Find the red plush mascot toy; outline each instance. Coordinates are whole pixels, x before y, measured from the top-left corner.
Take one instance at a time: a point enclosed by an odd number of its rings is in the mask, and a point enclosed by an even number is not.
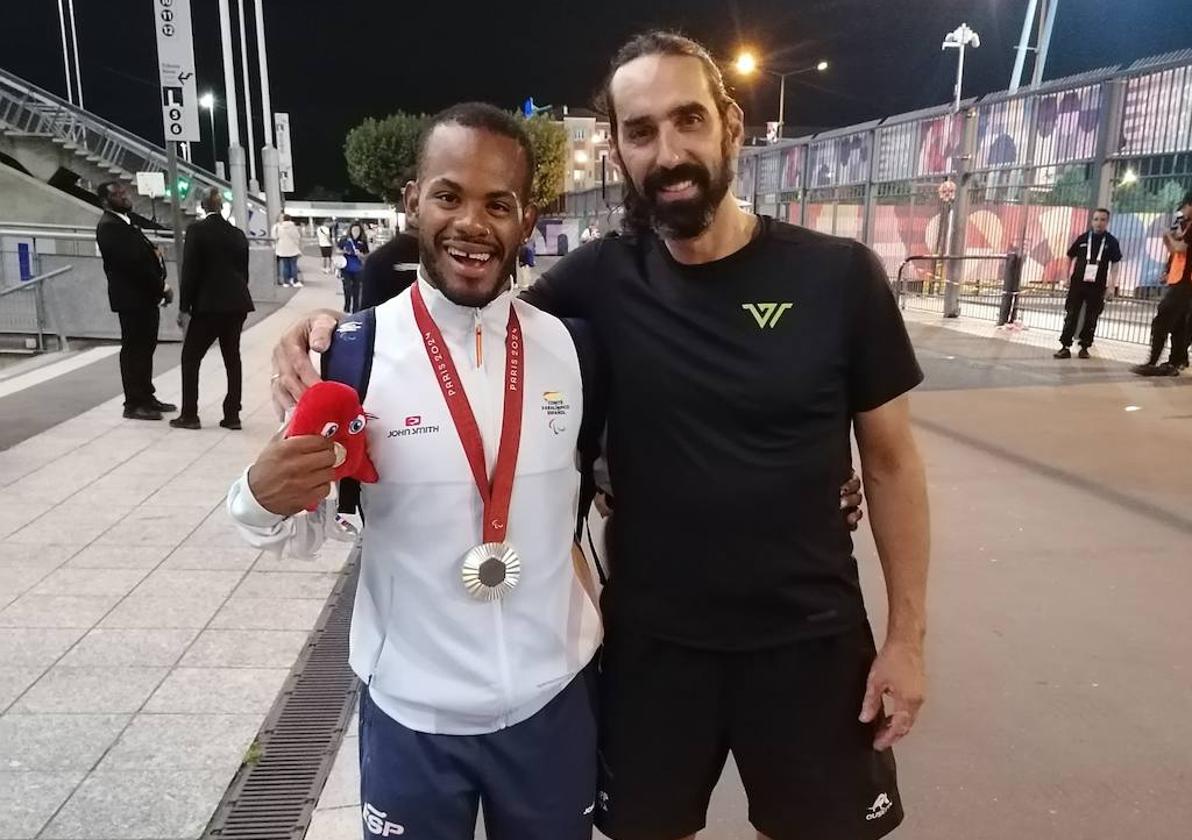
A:
[[[367,418],[356,392],[352,387],[338,382],[324,381],[311,386],[299,400],[286,433],[287,438],[306,435],[320,435],[334,442],[336,456],[335,479],[353,478],[363,483],[377,483],[378,475],[367,453],[365,429]]]

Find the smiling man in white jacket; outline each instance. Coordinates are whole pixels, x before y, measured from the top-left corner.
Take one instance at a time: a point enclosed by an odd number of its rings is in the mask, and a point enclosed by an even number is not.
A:
[[[420,148],[418,180],[407,188],[406,207],[418,222],[422,262],[417,284],[375,310],[375,343],[365,404],[368,448],[381,480],[362,489],[363,549],[351,637],[351,666],[367,685],[361,704],[362,836],[404,836],[416,840],[470,840],[481,801],[491,840],[589,840],[596,783],[596,733],[589,665],[601,640],[598,614],[571,557],[581,482],[576,455],[586,396],[580,346],[563,322],[514,299],[509,289],[519,247],[532,232],[537,212],[527,201],[534,170],[532,145],[517,120],[491,106],[467,103],[435,116]],[[272,442],[229,493],[228,508],[254,546],[309,551],[321,542],[336,455],[331,441],[311,435]]]

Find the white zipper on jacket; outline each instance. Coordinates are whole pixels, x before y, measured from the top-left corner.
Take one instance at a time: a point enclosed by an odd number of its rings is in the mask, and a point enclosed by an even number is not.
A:
[[[475,364],[478,369],[483,368],[483,324],[479,308],[474,310],[475,355]]]

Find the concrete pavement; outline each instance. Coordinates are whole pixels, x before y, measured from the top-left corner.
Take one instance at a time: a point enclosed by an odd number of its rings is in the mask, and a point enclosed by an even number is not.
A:
[[[222,362],[216,349],[205,359],[201,381],[203,430],[194,432],[122,419],[118,396],[0,453],[0,838],[93,838],[108,840],[199,837],[304,645],[348,552],[345,543],[330,544],[314,562],[282,561],[246,548],[231,528],[222,504],[228,486],[277,428],[268,397],[269,350],[294,313],[339,300],[338,282],[308,269],[309,284],[279,316],[266,319],[243,334],[245,431],[228,433],[217,426],[224,389]],[[174,367],[155,378],[161,398],[178,403],[179,371]]]
[[[907,314],[928,381],[912,402],[931,483],[934,541],[929,648],[930,697],[918,728],[898,752],[909,819],[894,836],[910,840],[1109,839],[1185,840],[1192,821],[1192,724],[1189,719],[1192,562],[1192,379],[1140,380],[1126,372],[1140,348],[1097,342],[1097,360],[1055,362],[1052,333],[995,331],[992,325]],[[197,837],[230,780],[316,617],[344,555],[337,546],[314,565],[272,561],[241,548],[222,517],[222,492],[276,427],[267,402],[268,350],[293,313],[338,301],[338,289],[308,267],[308,289],[244,336],[246,431],[238,435],[215,428],[223,383],[218,354],[211,353],[202,375],[207,428],[197,434],[120,420],[116,398],[0,453],[0,837],[102,840]],[[360,837],[354,734],[345,739],[307,837],[325,840]],[[753,840],[740,783],[730,766],[712,801],[707,840]],[[884,595],[872,542],[862,528],[857,551],[875,628],[881,637]],[[164,399],[178,395],[177,369],[157,377]]]
[[[1192,693],[1192,617],[1188,609],[1192,566],[1192,379],[1141,380],[1127,371],[1142,350],[1136,345],[1099,341],[1094,360],[1053,361],[1054,333],[997,329],[991,324],[908,313],[912,336],[928,378],[913,400],[916,431],[928,465],[934,542],[928,651],[930,698],[917,729],[897,751],[908,818],[893,836],[909,840],[1112,839],[1185,840],[1192,820],[1192,724],[1185,710]],[[345,840],[360,832],[355,736],[344,741],[307,836],[308,840]],[[730,760],[710,807],[705,840],[755,840],[741,783]],[[856,550],[875,632],[882,636],[885,609],[880,569],[869,531],[860,530]]]

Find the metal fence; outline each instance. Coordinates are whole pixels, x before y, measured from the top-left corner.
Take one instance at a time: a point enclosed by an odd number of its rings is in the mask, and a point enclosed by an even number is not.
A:
[[[0,335],[11,335],[20,337],[23,341],[22,345],[0,347],[0,350],[14,350],[33,352],[44,352],[47,348],[46,336],[50,334],[57,336],[57,350],[68,350],[65,329],[55,307],[53,292],[47,293],[47,283],[72,271],[74,266],[67,265],[52,271],[30,278],[21,285],[0,290]]]
[[[0,292],[24,288],[36,277],[70,264],[73,270],[46,288],[58,327],[72,337],[112,339],[120,336],[118,321],[110,310],[107,279],[93,229],[59,225],[34,225],[0,222]],[[276,285],[277,269],[271,240],[250,237],[249,260],[249,287],[253,301],[268,303],[285,301],[293,293]],[[178,292],[179,278],[173,237],[147,232],[148,238],[161,249],[166,262],[167,282]],[[177,340],[182,336],[171,313],[162,319],[160,339]]]
[[[1014,252],[1022,256],[1022,287],[1016,294],[1026,321],[1041,329],[1061,329],[1069,266],[1067,248],[1087,227],[1091,210],[1104,206],[1112,210],[1111,230],[1124,249],[1117,296],[1102,316],[1099,334],[1145,344],[1153,300],[1161,292],[1167,256],[1162,237],[1182,196],[1192,191],[1192,48],[1046,83],[1036,88],[992,94],[963,102],[959,114],[943,106],[741,151],[734,192],[754,209],[822,232],[861,239],[879,254],[892,280],[905,259],[917,255],[992,256]],[[937,292],[950,282],[963,288],[996,283],[996,262],[973,260],[958,266],[958,276],[935,277]],[[576,216],[592,210],[592,194],[569,194],[568,211]],[[927,282],[931,264],[914,264],[911,277]],[[940,193],[945,180],[957,186],[954,201]],[[985,304],[972,304],[969,317],[981,317]]]
[[[0,68],[0,131],[17,136],[41,137],[83,158],[113,176],[133,180],[137,172],[167,172],[167,156],[165,150]],[[189,180],[192,185],[187,203],[193,205],[203,188],[216,187],[227,193],[231,190],[231,183],[202,168],[180,159],[177,164],[179,174]],[[265,204],[256,196],[249,195],[248,200],[250,211],[260,219],[249,229],[268,228]]]

